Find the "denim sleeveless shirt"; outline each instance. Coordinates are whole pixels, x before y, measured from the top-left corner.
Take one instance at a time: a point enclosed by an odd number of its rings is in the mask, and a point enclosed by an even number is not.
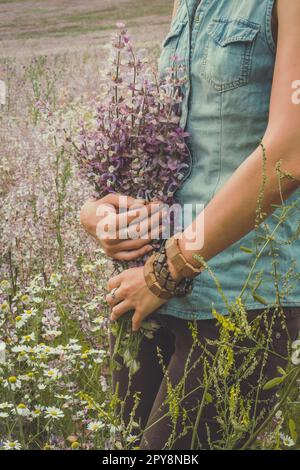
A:
[[[192,204],[201,203],[205,206],[242,163],[258,146],[267,128],[271,89],[274,71],[276,48],[272,33],[272,13],[275,0],[193,0],[181,0],[169,32],[163,43],[159,64],[160,78],[164,77],[175,56],[184,65],[186,80],[183,89],[183,100],[181,112],[181,126],[191,133],[188,142],[191,159],[191,164],[182,186],[176,193],[176,199],[181,204]],[[157,312],[191,320],[211,319],[213,307],[220,313],[226,315],[230,304],[234,303],[243,290],[251,268],[253,273],[242,297],[246,309],[251,310],[274,305],[276,298],[282,306],[300,306],[299,277],[299,266],[296,259],[300,257],[300,238],[292,244],[286,243],[297,231],[300,217],[298,207],[275,233],[275,237],[284,244],[270,242],[256,263],[255,259],[264,242],[265,231],[254,230],[212,259],[208,264],[219,281],[226,299],[219,293],[211,273],[207,270],[195,279],[193,291],[184,298],[173,298],[160,308]],[[276,226],[280,209],[276,209],[274,215],[269,216],[266,222],[271,233]],[[293,271],[293,275],[298,275],[298,281],[287,287],[287,275]],[[294,193],[285,203],[290,204],[300,196]],[[274,282],[274,266],[277,272],[278,289]]]

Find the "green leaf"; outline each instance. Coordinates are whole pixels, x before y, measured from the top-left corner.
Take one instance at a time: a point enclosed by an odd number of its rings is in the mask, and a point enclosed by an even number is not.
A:
[[[277,371],[283,376],[286,376],[286,372],[280,367],[277,367]]]
[[[283,377],[277,377],[269,381],[264,385],[263,390],[269,390],[275,388],[275,387],[280,385],[285,379],[285,376],[281,376]]]
[[[291,437],[295,443],[297,442],[298,436],[296,428],[296,424],[294,420],[293,419],[289,419],[289,428],[291,436]]]
[[[253,250],[244,246],[240,246],[240,250],[248,254],[252,254],[253,252]]]
[[[266,306],[268,305],[268,302],[261,296],[254,292],[252,292],[252,293],[254,300],[255,300],[262,304]]]

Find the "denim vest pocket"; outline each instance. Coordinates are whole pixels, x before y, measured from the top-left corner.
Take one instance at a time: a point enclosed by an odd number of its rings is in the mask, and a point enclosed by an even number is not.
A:
[[[210,82],[216,90],[221,92],[236,88],[247,84],[249,80],[252,59],[256,37],[260,29],[260,25],[243,19],[228,19],[223,17],[221,18],[213,18],[207,29],[207,43],[205,48],[204,57],[202,61],[201,76]]]

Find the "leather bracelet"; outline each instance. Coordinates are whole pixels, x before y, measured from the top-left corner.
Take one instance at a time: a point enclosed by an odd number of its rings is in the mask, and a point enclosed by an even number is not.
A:
[[[184,256],[179,247],[178,242],[180,233],[178,233],[166,241],[166,251],[168,258],[172,264],[176,272],[179,276],[184,278],[187,277],[194,277],[200,274],[206,268],[202,265],[198,268],[194,266],[186,260]]]
[[[155,276],[159,283],[162,288],[173,294],[174,297],[184,297],[192,291],[193,283],[193,278],[184,278],[176,282],[173,278],[169,270],[168,261],[165,246],[162,246],[159,251],[155,257],[154,262],[154,272]]]
[[[149,289],[156,297],[167,300],[171,299],[173,296],[172,294],[162,287],[156,277],[154,270],[154,262],[156,255],[157,254],[153,254],[146,262],[144,266],[144,275],[147,286]]]
[[[157,297],[167,300],[174,297],[184,297],[192,291],[193,285],[193,278],[184,278],[178,283],[173,279],[169,270],[166,251],[164,245],[160,247],[160,251],[152,255],[147,261],[144,267],[144,274],[146,283],[150,291]]]

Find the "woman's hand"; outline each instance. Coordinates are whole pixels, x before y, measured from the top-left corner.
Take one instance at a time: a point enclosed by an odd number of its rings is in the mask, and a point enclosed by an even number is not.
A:
[[[142,320],[168,301],[156,297],[149,289],[146,284],[144,276],[144,267],[136,267],[124,271],[120,274],[110,279],[108,283],[108,287],[109,291],[115,289],[114,299],[111,294],[107,295],[106,299],[109,305],[112,307],[111,320],[115,321],[127,312],[134,309],[134,314],[132,320],[132,327],[133,331],[137,331],[141,326]]]
[[[162,232],[162,227],[161,225],[163,213],[162,209],[163,205],[159,201],[146,204],[145,201],[137,199],[119,194],[110,194],[98,200],[92,199],[88,200],[81,209],[80,218],[82,224],[87,232],[99,241],[107,256],[113,259],[121,261],[131,261],[141,257],[152,250],[150,241],[155,238],[159,238]],[[109,227],[104,233],[100,227]],[[143,210],[143,216],[141,216],[141,210]],[[129,236],[127,237],[128,230],[129,229]],[[130,235],[134,232],[134,237]]]

